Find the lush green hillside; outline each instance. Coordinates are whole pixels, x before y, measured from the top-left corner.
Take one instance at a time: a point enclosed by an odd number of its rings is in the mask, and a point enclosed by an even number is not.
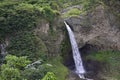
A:
[[[58,12],[59,7],[57,2],[55,2],[52,0],[48,2],[47,0],[19,0],[21,1],[15,0],[4,0],[0,1],[0,41],[1,45],[6,40],[4,39],[9,38],[9,44],[6,49],[7,49],[7,53],[12,55],[7,55],[4,61],[4,56],[3,59],[1,61],[2,66],[1,67],[0,76],[0,80],[38,80],[44,77],[47,72],[53,72],[53,74],[57,73],[57,78],[58,80],[59,75],[61,75],[63,76],[63,80],[65,77],[64,77],[67,73],[67,69],[62,65],[59,59],[58,58],[58,63],[56,63],[52,62],[52,64],[49,62],[46,56],[46,48],[42,41],[34,32],[34,30],[42,19],[44,19],[50,23],[52,26],[52,22],[58,15],[59,17],[59,10]],[[40,60],[40,63],[34,65],[29,68],[25,68],[30,62],[32,63]],[[62,74],[59,70],[60,69],[66,69],[63,72],[65,75],[62,75]],[[51,71],[51,68],[49,68],[49,65],[57,69]],[[32,69],[33,66],[36,69]],[[59,65],[59,67],[56,66]],[[42,79],[45,80],[47,79]],[[25,55],[25,59],[24,57]],[[27,57],[27,61],[26,59]],[[25,65],[24,63],[25,61]]]
[[[4,44],[8,41],[9,45],[5,48],[7,52],[7,55],[1,55],[0,53],[0,80],[65,80],[66,76],[68,73],[68,69],[62,64],[67,53],[67,51],[70,46],[69,42],[67,41],[69,37],[65,37],[61,44],[60,48],[58,53],[53,53],[57,55],[50,57],[48,56],[49,52],[49,51],[46,46],[50,46],[42,42],[45,41],[51,45],[54,45],[49,42],[50,41],[47,42],[47,40],[43,40],[35,33],[35,30],[42,21],[43,20],[44,20],[48,23],[50,28],[48,32],[48,39],[53,38],[57,36],[57,32],[54,32],[54,27],[57,22],[56,20],[59,18],[66,18],[79,16],[80,14],[85,15],[89,12],[94,11],[94,8],[98,5],[102,5],[106,8],[117,17],[117,21],[120,20],[120,14],[119,7],[118,7],[120,4],[119,0],[67,0],[0,0],[0,44]],[[105,67],[110,66],[108,71],[104,73],[108,75],[108,77],[112,75],[113,79],[118,80],[120,79],[119,74],[120,76],[120,65],[118,61],[120,60],[120,52],[109,51],[103,52],[99,52],[99,51],[95,53],[93,53],[90,55],[86,56],[86,60],[90,59],[91,60],[101,62],[106,64]],[[81,9],[72,9],[68,10],[63,16],[60,12],[64,9],[75,5],[79,5],[83,8]],[[63,36],[65,36],[66,32],[63,27],[61,28],[60,26],[61,33],[63,30]],[[60,23],[61,27],[62,26],[64,25]],[[40,34],[41,35],[45,37],[47,36]],[[54,43],[54,39],[50,39],[53,40]],[[62,55],[62,59],[61,57],[60,55]]]

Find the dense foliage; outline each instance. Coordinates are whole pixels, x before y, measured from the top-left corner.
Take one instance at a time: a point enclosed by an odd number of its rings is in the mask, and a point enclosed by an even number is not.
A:
[[[41,80],[57,80],[54,74],[55,73],[49,72],[47,72],[47,73],[43,79]]]
[[[38,6],[38,1],[30,0],[27,2],[23,0],[24,1],[16,1],[12,0],[14,1],[10,0],[12,1],[4,1],[0,3],[0,24],[1,22],[0,27],[0,37],[2,38],[8,36],[10,34],[14,34],[19,31],[27,30],[31,30],[35,28],[33,27],[36,27],[37,21],[38,20],[41,18],[44,18],[48,20],[49,22],[53,20],[57,14],[58,12],[53,10],[50,6],[45,6],[43,7],[39,6],[44,4],[39,3],[39,4]]]
[[[2,57],[0,53],[0,80],[65,80],[66,75],[68,74],[68,69],[67,71],[66,67],[60,62],[67,58],[69,54],[67,53],[70,48],[70,44],[68,41],[68,37],[66,31],[63,33],[66,36],[62,42],[60,48],[61,52],[61,56],[65,59],[61,59],[60,57],[52,58],[46,57],[47,52],[48,52],[46,47],[42,40],[35,34],[35,30],[41,20],[44,20],[49,23],[50,31],[53,35],[49,35],[51,39],[52,38],[57,34],[52,30],[54,30],[53,26],[54,22],[55,19],[60,16],[60,12],[62,9],[76,5],[80,5],[83,9],[75,8],[69,9],[63,16],[62,14],[62,18],[77,16],[93,9],[99,4],[105,5],[108,6],[113,6],[109,9],[116,15],[120,18],[119,7],[119,0],[69,0],[0,0],[0,44],[5,43],[5,40],[8,40],[9,44],[6,49],[8,54],[9,55],[3,55]],[[111,70],[107,71],[111,74],[106,76],[115,76],[115,79],[120,79],[119,75],[120,63],[118,62],[120,58],[119,59],[120,54],[119,52],[109,51],[101,51],[96,53],[92,53],[91,55],[87,56],[87,59],[90,59],[94,61],[98,61],[102,62],[106,64],[106,66],[110,66],[109,69]]]
[[[37,38],[37,37],[34,33],[33,29],[35,29],[35,28],[40,20],[40,19],[44,19],[51,23],[54,19],[56,16],[57,18],[58,13],[57,11],[52,9],[53,6],[51,2],[51,6],[50,7],[50,3],[44,1],[38,0],[27,0],[29,1],[23,0],[19,1],[15,0],[10,0],[12,1],[6,0],[2,0],[0,4],[0,43],[4,42],[4,38],[5,39],[11,36],[12,36],[10,40],[10,44],[7,49],[8,49],[8,53],[17,55],[18,56],[29,56],[27,57],[31,60],[35,60],[38,59],[41,55],[42,53],[42,57],[45,53],[45,50],[43,50],[44,45],[41,41],[41,40]]]
[[[3,64],[0,69],[1,69],[0,74],[0,79],[3,80],[21,80],[22,76],[21,78],[21,72],[20,74],[21,70],[24,70],[25,66],[31,62],[28,60],[27,61],[27,57],[18,57],[10,55],[8,55],[5,57],[6,63]]]
[[[36,19],[37,15],[36,10],[33,6],[33,5],[21,3],[22,4],[11,2],[2,2],[4,3],[0,3],[0,13],[1,11],[0,16],[0,24],[1,22],[0,26],[0,30],[1,34],[0,35],[1,37],[5,37],[11,34],[14,34],[19,31],[28,30],[32,30],[33,28],[34,26],[35,28]]]
[[[42,79],[45,74],[49,71],[51,70],[45,65],[43,65],[39,64],[37,68],[33,66],[29,68],[25,68],[26,64],[27,64],[30,62],[25,59],[27,58],[32,61],[31,62],[41,59],[44,61],[46,61],[46,48],[42,40],[35,35],[34,30],[37,26],[41,19],[44,19],[50,23],[50,24],[52,28],[52,22],[56,16],[57,17],[59,15],[58,8],[58,3],[50,1],[51,2],[48,2],[44,0],[4,0],[0,0],[0,44],[4,42],[6,38],[10,38],[9,41],[9,45],[7,48],[8,53],[13,55],[15,56],[8,55],[7,57],[6,55],[5,61],[1,61],[1,62],[5,62],[5,64],[2,63],[1,70],[0,80],[36,80]],[[37,69],[32,69],[32,67],[36,68]],[[26,57],[20,57],[22,56],[28,56]],[[16,57],[17,56],[19,57]]]
[[[45,56],[45,50],[46,52],[44,44],[42,42],[38,37],[37,39],[37,35],[36,37],[33,32],[29,32],[27,31],[23,32],[23,31],[18,33],[13,37],[12,36],[9,46],[8,45],[7,49],[10,54],[13,54],[17,56],[29,56],[27,57],[31,60],[36,60],[40,58],[41,56]]]
[[[99,51],[97,52],[90,54],[92,55],[87,56],[87,59],[91,59],[92,60],[101,62],[105,64],[104,67],[104,73],[102,74],[105,74],[107,76],[112,76],[113,79],[118,80],[120,79],[119,75],[120,73],[120,62],[119,64],[120,58],[120,52],[118,51]]]

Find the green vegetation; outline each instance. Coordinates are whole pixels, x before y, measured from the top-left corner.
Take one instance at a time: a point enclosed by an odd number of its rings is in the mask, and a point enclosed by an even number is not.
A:
[[[55,74],[57,77],[57,79],[64,79],[67,73],[67,69],[64,67],[60,61],[59,59],[58,62],[51,61],[51,63],[55,69],[50,69],[52,68],[46,65],[47,57],[46,59],[47,50],[45,45],[41,39],[37,37],[34,31],[34,30],[37,26],[38,23],[43,19],[49,22],[50,26],[50,29],[53,33],[52,23],[53,25],[53,21],[58,15],[59,17],[59,5],[61,4],[52,0],[49,2],[46,0],[19,0],[21,1],[15,0],[1,0],[0,3],[0,43],[4,42],[7,37],[10,37],[9,46],[7,46],[7,50],[8,54],[13,54],[11,55],[7,55],[5,59],[5,61],[2,60],[1,62],[6,62],[3,64],[4,63],[0,63],[2,64],[0,72],[1,72],[0,79],[3,80],[38,80],[43,78],[47,72],[55,73]],[[37,60],[42,60],[42,62],[41,64],[33,65],[33,66],[29,68],[25,68],[28,63],[31,63],[25,59],[29,59],[32,63],[33,62]],[[62,68],[65,71],[61,72]],[[22,56],[27,56],[25,57],[20,57]]]
[[[57,57],[53,59],[51,59],[51,60],[46,63],[48,63],[53,65],[54,66],[49,69],[56,75],[56,80],[65,80],[66,75],[68,74],[68,70],[67,69],[61,62],[62,58],[61,60],[61,57]]]
[[[57,80],[54,74],[55,73],[49,72],[47,72],[47,73],[43,79],[41,80]]]
[[[0,4],[0,42],[3,42],[6,37],[11,36],[10,41],[10,45],[7,47],[8,53],[13,54],[17,56],[24,56],[22,55],[28,56],[29,59],[34,61],[41,57],[41,56],[43,57],[44,56],[45,58],[46,51],[46,47],[45,47],[43,42],[35,35],[33,30],[34,30],[40,20],[40,19],[44,19],[48,21],[52,28],[52,21],[53,21],[55,17],[57,17],[59,13],[55,10],[52,9],[51,6],[53,7],[53,5],[50,6],[49,3],[45,3],[44,5],[44,1],[38,0],[27,0],[29,1],[23,0],[19,1],[15,0],[10,0],[12,1],[6,0],[2,0]],[[42,6],[43,5],[45,6]]]
[[[90,11],[94,10],[96,6],[102,3],[104,3],[100,0],[77,0],[73,1],[69,2],[69,1],[64,4],[64,8],[69,7],[75,5],[80,5],[82,9],[74,8],[72,8],[66,12],[62,15],[63,18],[72,17],[79,16],[80,15],[84,15],[89,11]]]
[[[99,3],[100,5],[100,0],[83,0],[81,1],[84,8],[82,8],[86,11],[91,10],[97,6]]]
[[[47,78],[51,78],[50,79],[51,80],[52,77],[53,80],[55,79],[56,80],[65,80],[65,77],[68,73],[68,71],[66,67],[61,63],[61,59],[58,57],[55,58],[53,59],[52,57],[50,60],[50,58],[46,61],[42,62],[44,63],[34,65],[29,67],[30,68],[26,68],[22,73],[22,77],[28,80],[38,80],[43,78],[43,80]],[[46,73],[48,72],[52,73],[51,77],[49,74]],[[43,77],[44,75],[44,79]]]
[[[3,80],[25,80],[23,79],[28,80],[40,80],[38,79],[46,80],[50,79],[51,80],[65,80],[65,77],[68,73],[67,69],[64,66],[61,62],[60,58],[58,57],[54,59],[49,60],[51,61],[46,61],[42,62],[41,60],[36,62],[34,65],[28,64],[31,62],[26,58],[28,57],[17,57],[13,55],[8,55],[5,57],[6,63],[3,64],[0,68],[0,79]],[[44,79],[43,77],[44,75]]]
[[[69,41],[69,37],[67,33],[67,30],[65,30],[64,33],[65,37],[61,43],[60,47],[61,55],[63,58],[64,59],[66,59],[67,58],[69,54],[68,51],[72,50],[71,49],[71,45]],[[63,61],[64,61],[64,60],[63,59]]]
[[[31,66],[25,68],[25,70],[21,72],[22,79],[23,78],[29,80],[38,80],[43,78],[46,74],[46,73],[50,71],[50,67],[52,67],[47,65],[48,64],[42,63],[41,64],[39,63],[40,64],[37,63],[33,65],[28,64]]]
[[[2,2],[4,3],[0,3],[0,24],[1,22],[0,26],[0,30],[1,34],[0,33],[1,38],[3,38],[11,34],[15,33],[19,31],[27,30],[31,30],[35,27],[37,18],[37,15],[36,10],[33,6],[33,5],[21,3],[21,4],[13,2]]]
[[[18,33],[13,37],[12,36],[9,46],[8,45],[7,49],[10,54],[13,54],[17,56],[28,56],[29,59],[34,61],[38,59],[42,56],[42,58],[44,58],[46,54],[45,55],[46,51],[46,48],[43,42],[36,36],[35,35],[33,32],[29,32],[27,31],[23,32],[23,31]]]
[[[6,63],[1,66],[0,69],[1,70],[0,73],[0,79],[3,80],[20,80],[21,79],[21,75],[20,74],[21,70],[23,70],[26,65],[30,63],[30,61],[26,59],[28,58],[26,57],[18,57],[10,55],[8,55],[5,57]]]
[[[42,11],[42,13],[45,19],[49,21],[51,24],[52,22],[57,15],[57,11],[52,10],[50,7],[44,7]],[[58,14],[59,14],[59,13],[58,12]]]
[[[113,78],[116,80],[119,80],[120,78],[119,76],[120,72],[120,61],[119,63],[120,59],[120,52],[118,51],[100,51],[96,53],[92,53],[91,55],[87,56],[87,59],[91,59],[92,60],[101,62],[106,64],[107,65],[102,67],[105,67],[105,70],[106,72],[102,74],[105,74],[106,73],[106,76]]]
[[[71,9],[64,14],[63,13],[62,17],[66,18],[69,17],[73,17],[78,16],[83,13],[81,12],[83,11],[78,10],[80,9],[74,8],[72,9]]]
[[[62,18],[75,17],[85,13],[93,9],[99,4],[104,4],[107,6],[114,6],[110,8],[112,12],[118,16],[118,19],[120,15],[118,10],[119,8],[117,2],[114,0],[108,0],[110,1],[104,0],[53,0],[0,0],[0,44],[5,42],[7,39],[9,44],[6,49],[8,54],[6,55],[1,55],[0,53],[0,80],[65,80],[66,75],[68,74],[68,70],[67,69],[62,63],[62,61],[68,57],[68,52],[70,49],[70,44],[68,40],[69,39],[67,34],[64,27],[64,29],[63,29],[65,37],[62,42],[60,46],[61,56],[53,57],[47,57],[47,54],[49,54],[49,49],[47,49],[48,46],[53,45],[53,44],[55,40],[54,38],[59,35],[58,34],[59,32],[53,30],[58,28],[54,28],[55,20],[60,17],[60,12],[62,9],[76,5],[80,5],[83,9],[74,8],[70,9],[61,16]],[[120,54],[119,52],[109,51],[99,51],[101,52],[91,54],[91,55],[87,56],[87,59],[96,60],[94,61],[99,61],[106,64],[106,66],[110,66],[109,67],[107,75],[119,80],[120,78],[119,76],[120,72],[120,63],[117,61],[120,61]],[[42,39],[36,35],[35,31],[38,27],[42,20],[43,20],[49,23],[49,28],[48,35],[44,37],[50,36],[46,39],[50,38],[48,39],[53,43],[51,43],[47,40],[43,39],[47,42],[42,41]],[[83,27],[85,28],[89,28],[89,24],[82,22],[88,27]],[[54,50],[51,46],[51,51]],[[33,63],[37,61],[39,62],[34,64]],[[47,46],[46,43],[50,43]],[[52,53],[55,54],[59,54],[57,53]],[[26,66],[31,65],[28,67]],[[62,55],[63,59],[61,57]]]
[[[55,10],[51,9],[51,7],[49,6],[43,6],[45,7],[38,6],[42,4],[37,5],[39,4],[36,1],[36,5],[31,4],[32,3],[31,1],[33,0],[29,0],[27,4],[26,1],[22,0],[24,1],[6,1],[6,0],[0,3],[0,24],[1,22],[0,27],[0,37],[3,38],[11,34],[16,33],[16,32],[26,30],[24,31],[28,30],[28,31],[32,30],[36,27],[37,23],[40,19],[40,18],[44,18],[50,22],[52,22],[53,21],[55,17],[57,17],[58,12]]]

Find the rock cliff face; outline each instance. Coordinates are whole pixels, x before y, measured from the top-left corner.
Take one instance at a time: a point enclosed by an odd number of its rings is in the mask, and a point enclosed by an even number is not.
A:
[[[89,12],[85,15],[81,15],[76,17],[72,17],[65,19],[66,21],[71,27],[75,35],[75,37],[77,41],[78,45],[80,49],[83,54],[82,55],[84,59],[84,53],[102,50],[103,51],[112,50],[119,51],[120,49],[120,42],[119,44],[120,38],[120,27],[119,20],[117,19],[120,19],[111,12],[113,11],[108,11],[110,10],[106,7],[102,5],[100,5],[96,7],[93,11]],[[91,61],[91,64],[90,61],[88,61],[87,65],[93,66],[88,68],[91,68],[93,72],[94,73],[90,73],[94,75],[98,76],[96,75],[101,71],[98,71],[102,68],[101,67],[99,62]],[[66,62],[68,65],[69,66],[71,64],[75,65],[74,64],[72,60],[71,61],[72,57],[69,55],[72,55],[70,51],[69,52],[68,54],[69,58],[66,58]],[[74,77],[69,77],[68,80],[74,80],[76,79],[71,79]],[[96,79],[96,77],[93,79],[98,80],[103,80],[99,78]],[[72,61],[71,63],[68,62]],[[88,67],[88,66],[86,67],[87,69]],[[71,75],[70,73],[69,75]]]
[[[95,10],[93,12],[89,13],[88,14],[84,16],[72,17],[66,20],[73,29],[75,36],[76,40],[80,47],[86,44],[88,44],[98,47],[99,49],[100,51],[100,49],[105,50],[120,50],[120,42],[119,44],[120,38],[120,29],[119,31],[120,26],[116,20],[116,18],[112,13],[108,13],[108,11],[102,6],[97,6]]]
[[[115,16],[111,13],[109,13],[109,12],[106,8],[101,5],[95,8],[95,10],[90,12],[85,15],[78,16],[76,17],[72,17],[65,19],[71,27],[72,28],[75,35],[75,37],[77,41],[78,45],[80,48],[86,45],[87,44],[89,44],[96,47],[100,50],[100,49],[105,50],[120,50],[120,42],[119,44],[120,38],[120,31],[119,20],[117,20]],[[58,19],[58,18],[54,20],[52,25],[48,22],[45,20],[41,20],[36,29],[34,30],[36,35],[38,36],[46,47],[47,51],[46,53],[50,53],[47,55],[52,56],[54,56],[59,54],[60,52],[61,54],[61,47],[62,45],[62,49],[66,50],[63,54],[67,51],[69,52],[71,49],[70,50],[69,38],[65,36],[67,35],[66,31],[64,23],[63,24],[64,19]],[[75,8],[81,8],[80,6],[76,6],[74,7],[70,7],[70,9]],[[66,44],[65,41],[67,42],[68,45],[67,46],[63,45]],[[69,9],[65,10],[62,12],[64,13]],[[65,40],[66,39],[68,40]]]
[[[89,48],[89,46],[93,48],[92,50],[96,49],[99,50],[120,50],[120,42],[119,44],[120,38],[120,25],[119,20],[117,20],[115,15],[109,12],[106,8],[101,5],[95,8],[95,10],[90,12],[85,15],[75,16],[77,17],[72,17],[65,19],[68,24],[70,25],[75,35],[75,37],[77,41],[79,48],[82,48],[88,46]],[[67,31],[66,31],[64,23],[63,24],[64,19],[58,19],[58,18],[53,21],[54,23],[51,25],[50,23],[43,19],[41,20],[36,29],[34,29],[35,33],[42,42],[45,47],[46,52],[47,56],[56,56],[61,53],[63,54],[61,54],[67,63],[68,66],[72,64],[71,63],[74,64],[73,60],[71,59],[72,57],[71,53],[71,49],[68,36],[67,35]],[[71,74],[69,74],[66,80],[78,80],[76,76],[77,75]],[[87,51],[87,47],[85,50]],[[73,68],[74,68],[73,64],[72,67]],[[73,8],[75,8],[74,6]],[[69,61],[70,63],[68,63]],[[72,75],[72,77],[70,76]],[[65,14],[65,11],[64,12]]]
[[[90,12],[85,15],[78,16],[76,17],[72,17],[65,19],[67,22],[71,27],[72,28],[75,35],[75,37],[77,41],[79,48],[82,48],[83,46],[90,45],[94,48],[100,50],[120,50],[120,42],[119,44],[120,38],[120,28],[119,21],[113,13],[109,12],[107,8],[101,5],[98,5],[94,10]],[[65,20],[61,19],[56,19],[53,24],[52,26],[45,20],[41,20],[38,26],[35,30],[36,35],[42,40],[45,45],[47,49],[47,52],[45,53],[50,53],[47,55],[52,56],[54,56],[59,54],[60,52],[61,54],[61,45],[64,52],[62,55],[64,56],[69,55],[69,53],[71,50],[69,42],[69,39],[66,32],[65,26],[63,22]],[[68,54],[66,53],[67,51],[68,53]],[[74,6],[73,8],[75,8]],[[65,11],[64,12],[65,14]]]
[[[62,28],[60,27],[64,27],[59,24],[61,24],[61,20],[57,19],[56,21],[55,19],[55,23],[51,25],[52,24],[48,24],[50,23],[45,20],[41,20],[36,29],[35,28],[35,33],[43,42],[47,49],[47,53],[46,51],[47,55],[47,56],[51,57],[49,56],[57,56],[60,52],[60,46],[64,36],[63,33]]]

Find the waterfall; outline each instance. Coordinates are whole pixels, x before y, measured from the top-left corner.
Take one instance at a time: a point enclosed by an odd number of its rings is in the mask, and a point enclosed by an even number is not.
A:
[[[5,44],[0,44],[1,52],[0,54],[3,55],[7,54],[6,53],[5,46],[6,48]]]
[[[73,58],[75,63],[76,72],[80,78],[85,79],[84,73],[85,75],[85,71],[82,61],[81,56],[79,51],[78,46],[75,39],[74,35],[71,29],[68,24],[64,21],[65,24],[68,31],[69,36],[71,44],[73,54]]]

